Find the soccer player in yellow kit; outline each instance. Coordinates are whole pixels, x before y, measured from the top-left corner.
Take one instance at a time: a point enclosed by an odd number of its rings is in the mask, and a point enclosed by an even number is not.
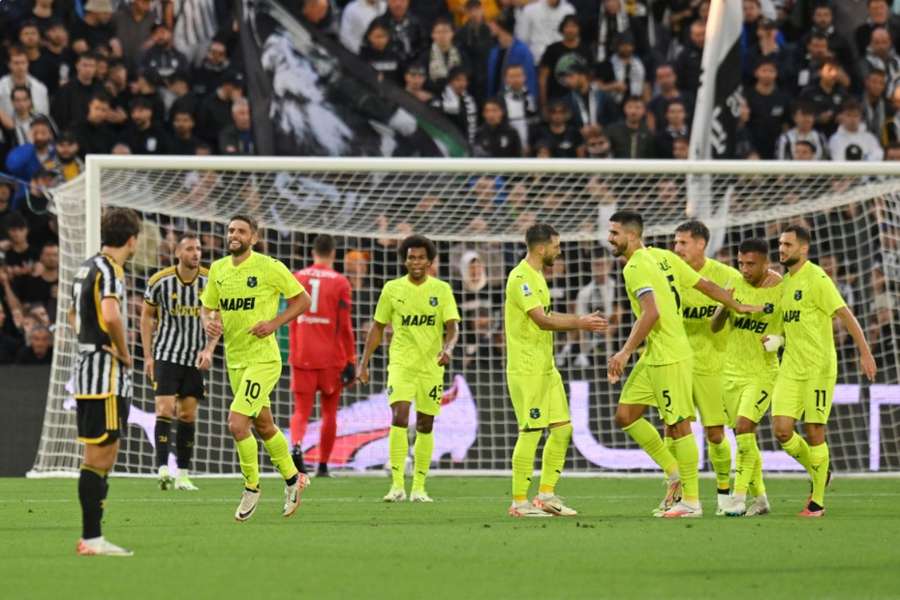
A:
[[[824,497],[829,467],[829,451],[825,439],[826,426],[831,410],[837,375],[837,361],[833,333],[833,319],[837,316],[852,337],[859,352],[862,372],[870,381],[874,379],[877,367],[861,327],[841,296],[834,283],[822,269],[808,260],[811,233],[803,226],[791,225],[784,230],[779,239],[779,260],[787,270],[782,287],[781,308],[785,341],[785,349],[774,389],[772,409],[775,435],[784,450],[806,468],[812,480],[812,492],[799,516],[820,517],[824,515]],[[796,421],[803,418],[806,440],[795,432]]]
[[[675,254],[666,250],[645,247],[642,240],[643,220],[640,214],[632,211],[620,211],[611,216],[608,240],[615,256],[626,258],[623,274],[627,295],[637,319],[623,348],[608,360],[608,379],[612,384],[619,381],[631,356],[646,339],[646,348],[628,377],[621,395],[615,417],[616,422],[666,473],[668,485],[667,493],[656,515],[668,518],[702,517],[698,486],[698,449],[690,427],[694,411],[691,399],[692,351],[682,322],[680,288],[694,288],[741,313],[754,312],[755,307],[739,304],[722,288],[702,277]],[[666,446],[656,430],[643,416],[647,406],[655,406],[672,435],[671,451]]]
[[[437,253],[434,244],[425,237],[414,235],[402,240],[398,253],[405,262],[408,275],[387,282],[383,288],[376,306],[373,324],[367,336],[364,352],[357,373],[362,384],[369,381],[368,365],[372,355],[380,345],[386,325],[392,325],[392,336],[389,351],[387,396],[393,414],[389,437],[389,457],[392,475],[392,487],[383,499],[387,502],[398,502],[406,500],[404,476],[405,461],[408,454],[408,429],[410,407],[415,402],[416,414],[416,438],[414,450],[414,475],[409,499],[413,502],[433,502],[424,487],[431,462],[434,445],[433,422],[440,411],[443,394],[444,367],[449,364],[458,336],[459,312],[449,284],[428,274]]]
[[[566,392],[554,359],[553,332],[578,330],[604,332],[607,326],[606,320],[596,313],[581,315],[552,312],[550,294],[543,273],[560,255],[560,238],[555,229],[547,224],[535,224],[526,231],[527,256],[509,273],[506,288],[504,327],[507,347],[507,384],[520,432],[512,455],[512,503],[507,513],[514,517],[575,516],[577,512],[564,504],[554,491],[561,474],[572,433]],[[543,449],[541,478],[538,495],[529,503],[527,497],[532,477],[537,446],[545,429],[550,431]]]
[[[763,305],[764,311],[748,315],[735,315],[722,306],[717,309],[710,325],[713,332],[722,331],[727,337],[727,341],[723,374],[725,407],[729,423],[736,433],[737,453],[733,493],[723,506],[723,513],[730,516],[755,516],[767,514],[770,510],[763,481],[762,458],[757,442],[756,429],[771,404],[773,388],[779,365],[776,345],[770,352],[763,344],[763,338],[781,334],[780,300],[782,276],[769,269],[768,244],[765,240],[749,239],[741,243],[738,250],[738,263],[742,278],[734,284],[734,297],[740,302]],[[748,491],[754,495],[753,501],[747,506]]]
[[[709,461],[716,475],[717,491],[717,515],[723,514],[723,508],[729,497],[732,460],[730,447],[724,428],[728,420],[725,409],[722,371],[727,333],[714,333],[710,326],[712,316],[719,305],[697,289],[681,289],[681,308],[684,325],[693,353],[692,396],[694,408],[699,411],[701,422],[704,427],[708,444]],[[725,289],[732,288],[741,280],[741,274],[733,268],[705,255],[710,236],[709,228],[697,219],[681,223],[675,230],[674,251],[699,275]],[[672,438],[667,431],[667,442]]]
[[[258,240],[258,227],[254,218],[236,214],[228,223],[227,238],[230,255],[215,261],[210,267],[207,286],[201,297],[201,316],[209,341],[197,360],[202,365],[208,365],[219,337],[224,336],[226,366],[234,398],[229,409],[228,426],[235,440],[241,469],[245,482],[240,503],[235,513],[235,520],[246,521],[254,513],[260,497],[258,447],[251,425],[261,437],[272,462],[285,480],[285,498],[282,515],[286,517],[293,516],[300,504],[300,495],[309,482],[308,476],[298,472],[292,461],[285,436],[274,423],[269,396],[279,381],[282,370],[281,354],[274,333],[306,310],[310,303],[309,296],[283,263],[273,258],[252,251]],[[278,315],[280,296],[286,297],[287,308]]]

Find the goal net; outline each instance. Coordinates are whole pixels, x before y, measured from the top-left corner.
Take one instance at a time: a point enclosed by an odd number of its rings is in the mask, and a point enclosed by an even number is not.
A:
[[[71,329],[64,325],[73,274],[83,258],[99,249],[99,207],[123,206],[139,210],[144,222],[138,252],[127,268],[129,337],[136,358],[133,406],[117,469],[122,474],[154,473],[154,395],[143,373],[138,325],[142,294],[150,274],[173,263],[174,242],[182,231],[200,234],[206,264],[225,253],[224,226],[230,213],[251,213],[262,223],[261,250],[284,261],[294,271],[310,263],[311,242],[317,233],[332,233],[338,240],[337,268],[349,277],[353,290],[353,320],[360,352],[382,283],[401,274],[396,242],[413,231],[431,237],[440,249],[435,273],[452,284],[462,315],[461,340],[448,371],[443,410],[436,422],[435,468],[446,471],[506,472],[517,432],[505,386],[502,310],[505,276],[524,254],[524,231],[535,222],[549,222],[562,233],[564,255],[547,275],[555,310],[577,312],[600,310],[614,323],[607,335],[556,334],[556,357],[568,389],[575,435],[566,468],[578,472],[652,470],[650,461],[612,422],[620,387],[606,383],[605,360],[623,344],[632,323],[618,265],[605,243],[607,218],[617,209],[638,209],[648,222],[648,242],[669,246],[676,225],[690,216],[702,216],[713,231],[709,255],[733,265],[738,243],[749,236],[769,239],[775,259],[778,232],[789,223],[803,223],[813,231],[812,257],[834,280],[865,330],[880,368],[875,384],[862,381],[852,338],[836,326],[840,376],[828,437],[834,468],[845,471],[900,471],[900,373],[898,369],[898,293],[900,276],[900,170],[896,165],[635,161],[349,160],[290,158],[89,157],[86,176],[54,190],[52,207],[59,220],[61,263],[55,352],[42,437],[32,474],[72,473],[78,469],[82,449],[76,442],[72,374],[76,351]],[[385,348],[373,359],[371,384],[347,388],[342,396],[332,468],[360,471],[381,469],[386,462],[390,414],[385,397]],[[208,397],[200,407],[193,469],[198,473],[231,474],[240,472],[225,421],[230,398],[221,349],[207,380]],[[791,471],[799,467],[777,448],[767,417],[760,434],[767,469]],[[287,366],[272,399],[276,422],[286,431],[293,404]],[[302,443],[309,461],[318,461],[319,423],[316,412]],[[286,330],[277,334],[286,354]]]

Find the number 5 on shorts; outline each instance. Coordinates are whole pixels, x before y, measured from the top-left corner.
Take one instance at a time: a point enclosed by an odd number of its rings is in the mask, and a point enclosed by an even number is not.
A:
[[[670,390],[666,389],[662,391],[662,395],[665,400],[664,410],[667,412],[671,412],[672,399],[669,391]]]

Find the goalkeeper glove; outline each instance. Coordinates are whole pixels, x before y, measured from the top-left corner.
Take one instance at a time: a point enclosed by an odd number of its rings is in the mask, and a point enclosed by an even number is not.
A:
[[[341,378],[342,384],[346,386],[353,382],[356,378],[356,374],[355,367],[353,362],[349,362],[344,368],[341,373]]]

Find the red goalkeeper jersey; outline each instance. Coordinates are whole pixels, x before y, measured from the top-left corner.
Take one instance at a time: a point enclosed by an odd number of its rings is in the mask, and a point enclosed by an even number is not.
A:
[[[347,278],[332,269],[318,263],[294,273],[297,279],[309,293],[311,300],[310,308],[290,324],[290,364],[294,367],[304,369],[342,368],[349,363],[355,363],[355,341],[351,317],[351,287]]]

